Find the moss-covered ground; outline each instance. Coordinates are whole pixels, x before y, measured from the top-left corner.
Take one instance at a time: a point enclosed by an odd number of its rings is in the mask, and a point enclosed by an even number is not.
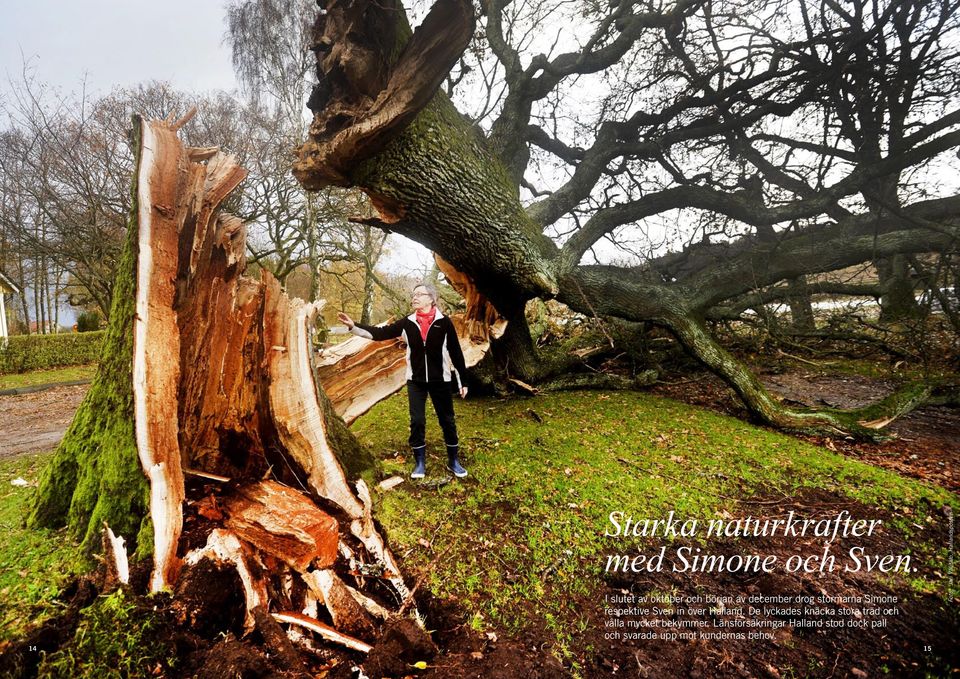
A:
[[[922,524],[942,521],[942,505],[960,506],[950,493],[739,420],[647,394],[579,392],[502,400],[475,399],[457,403],[459,431],[469,478],[434,487],[445,466],[439,430],[428,409],[428,465],[425,485],[408,481],[378,497],[377,515],[413,580],[421,576],[434,594],[455,599],[468,613],[474,626],[520,630],[534,618],[556,634],[558,651],[589,623],[582,606],[600,582],[606,554],[625,551],[617,540],[604,536],[612,510],[638,518],[665,518],[669,512],[702,520],[737,512],[737,502],[754,496],[791,498],[818,489],[850,498],[890,516],[896,530],[910,534]],[[411,464],[406,452],[407,418],[405,394],[400,394],[378,405],[353,425],[354,432],[382,458],[386,473],[407,476]],[[934,545],[915,545],[930,558],[921,575],[896,583],[900,586],[945,594],[946,582],[934,573],[944,571],[946,552]]]
[[[90,606],[81,611],[79,623],[73,637],[73,643],[45,657],[38,668],[38,676],[42,679],[123,679],[131,677],[176,676],[177,659],[165,638],[170,635],[162,618],[150,611],[149,602],[130,595],[121,589],[105,596],[101,596]]]

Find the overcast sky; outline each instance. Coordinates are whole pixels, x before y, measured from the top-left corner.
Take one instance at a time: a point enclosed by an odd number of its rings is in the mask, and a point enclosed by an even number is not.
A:
[[[19,79],[25,59],[37,79],[69,91],[79,91],[85,78],[88,91],[105,93],[115,86],[129,86],[146,80],[167,80],[179,89],[194,91],[235,88],[235,79],[231,67],[229,49],[223,44],[225,0],[167,0],[163,2],[139,0],[82,0],[75,2],[44,0],[0,0],[0,58],[4,91],[9,79]]]

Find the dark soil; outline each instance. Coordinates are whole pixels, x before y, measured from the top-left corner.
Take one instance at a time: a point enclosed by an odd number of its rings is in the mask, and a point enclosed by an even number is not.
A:
[[[427,673],[416,675],[436,679],[559,679],[569,677],[569,673],[549,651],[553,636],[542,626],[532,625],[520,635],[513,637],[502,634],[480,634],[469,627],[465,614],[455,603],[439,600],[426,591],[417,600],[440,651]]]
[[[857,442],[852,439],[800,436],[811,442],[910,477],[921,479],[941,486],[955,492],[960,491],[960,409],[927,405],[894,421],[887,430],[896,438],[880,443]],[[789,403],[811,407],[857,408],[878,400],[892,392],[896,386],[893,381],[861,376],[835,375],[799,370],[784,372],[760,372],[760,377],[766,387]],[[702,373],[669,379],[652,387],[653,393],[748,420],[749,414],[729,387],[711,373]]]
[[[34,677],[44,654],[53,652],[70,641],[78,624],[80,611],[91,604],[99,593],[99,588],[93,578],[86,577],[73,580],[61,593],[59,599],[65,606],[65,612],[59,616],[48,619],[39,626],[30,631],[25,638],[0,649],[0,677]]]
[[[234,568],[215,565],[206,559],[182,572],[174,596],[146,597],[152,563],[148,560],[132,567],[129,590],[136,598],[138,612],[154,621],[156,643],[165,649],[172,666],[144,670],[143,676],[194,677],[213,679],[240,677],[246,679],[323,677],[327,679],[356,679],[360,667],[369,679],[416,676],[440,679],[514,679],[558,679],[570,675],[548,651],[552,637],[543,630],[516,638],[480,635],[469,627],[466,615],[454,605],[434,598],[427,590],[418,592],[418,608],[426,617],[432,637],[407,618],[386,621],[379,631],[378,640],[369,656],[318,642],[312,650],[292,645],[276,621],[259,610],[255,612],[256,624],[250,632],[244,629],[245,608],[242,585]],[[43,654],[71,648],[82,610],[118,586],[115,575],[102,566],[96,573],[72,581],[60,596],[65,612],[46,621],[22,639],[0,647],[0,677],[35,678]],[[202,516],[191,502],[186,508],[182,549],[199,547],[216,523]],[[202,498],[211,490],[201,482],[191,481],[191,495]],[[277,604],[282,608],[299,608],[288,602]],[[426,670],[415,665],[426,662]]]
[[[355,679],[361,666],[368,679],[415,676],[436,679],[514,679],[561,679],[570,675],[548,652],[549,640],[545,635],[528,634],[518,639],[485,638],[469,628],[462,613],[454,607],[432,598],[427,592],[420,597],[422,609],[441,648],[409,618],[386,623],[380,640],[368,657],[335,648],[319,648],[317,653],[297,649],[293,665],[280,657],[257,629],[242,637],[233,631],[242,624],[243,612],[236,607],[237,577],[226,572],[222,578],[210,577],[218,571],[211,567],[181,583],[176,596],[157,599],[142,597],[140,609],[155,621],[157,642],[167,647],[176,667],[143,672],[145,676],[261,679],[324,677],[331,679]],[[48,620],[23,639],[0,648],[0,677],[24,678],[35,677],[43,655],[71,646],[81,609],[89,605],[103,592],[103,573],[74,581],[62,594],[66,612]],[[427,662],[426,670],[418,670],[414,663]]]

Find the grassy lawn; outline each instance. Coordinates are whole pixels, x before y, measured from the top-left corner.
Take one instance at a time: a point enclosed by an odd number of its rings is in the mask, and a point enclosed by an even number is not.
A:
[[[910,533],[918,522],[938,520],[933,513],[946,502],[960,508],[957,498],[946,492],[785,436],[684,404],[639,393],[602,394],[584,392],[541,396],[531,399],[458,401],[458,426],[470,478],[432,489],[407,482],[378,497],[377,515],[387,529],[392,545],[414,577],[424,574],[433,593],[456,599],[472,616],[472,626],[520,629],[535,615],[556,634],[558,654],[588,622],[582,606],[601,579],[606,554],[625,551],[617,539],[604,536],[611,510],[638,518],[664,518],[671,509],[680,517],[707,519],[736,511],[736,499],[774,493],[795,494],[807,487],[825,489],[892,512],[898,529]],[[408,476],[406,395],[400,394],[375,407],[352,427],[356,434],[382,458],[387,472]],[[438,427],[428,418],[428,480],[441,476],[445,465]],[[944,584],[918,578],[900,585],[935,591]]]
[[[67,382],[93,378],[97,368],[97,364],[73,366],[53,369],[39,370],[18,374],[12,374],[0,375],[0,390],[63,382]]]
[[[0,580],[0,641],[20,637],[25,626],[35,623],[57,610],[53,600],[63,582],[73,571],[76,555],[76,545],[66,536],[65,531],[29,530],[23,526],[23,519],[28,510],[30,498],[41,469],[52,453],[39,453],[0,462]],[[15,486],[10,482],[20,477],[31,485],[25,487]]]
[[[751,511],[737,508],[738,498],[802,495],[805,488],[828,490],[890,513],[897,530],[909,534],[926,523],[944,520],[935,513],[946,503],[960,510],[956,495],[740,421],[672,401],[638,393],[595,393],[583,392],[504,400],[476,399],[458,403],[458,421],[469,478],[434,487],[445,466],[438,426],[428,419],[428,483],[403,483],[392,491],[376,494],[376,513],[411,579],[421,578],[435,595],[456,600],[474,629],[518,631],[534,621],[553,635],[555,654],[568,658],[577,636],[591,621],[587,607],[601,604],[596,595],[607,553],[625,552],[624,541],[603,536],[611,510],[638,518],[663,518],[672,510],[679,517],[705,519]],[[62,531],[28,531],[21,526],[32,490],[11,485],[18,476],[33,484],[48,453],[0,463],[0,640],[19,636],[25,625],[55,610],[52,599],[77,558],[76,548]],[[354,433],[382,459],[386,473],[408,476],[406,397],[401,393],[374,408],[353,426]],[[890,581],[897,586],[945,594],[946,551],[917,543],[918,554],[936,553],[911,580]]]

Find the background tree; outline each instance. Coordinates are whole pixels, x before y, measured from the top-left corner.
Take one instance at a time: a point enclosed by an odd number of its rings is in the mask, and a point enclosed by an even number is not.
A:
[[[244,135],[235,128],[246,118],[230,115],[233,102],[223,95],[200,98],[176,91],[164,83],[149,83],[98,97],[60,95],[27,75],[12,89],[13,97],[4,109],[6,128],[0,139],[0,171],[1,177],[0,227],[25,276],[25,287],[36,291],[37,309],[31,316],[41,324],[55,314],[63,285],[70,284],[66,294],[79,307],[96,309],[107,318],[111,310],[114,278],[122,246],[130,204],[128,180],[134,163],[127,141],[130,115],[137,110],[157,119],[183,113],[202,100],[204,114],[184,131],[192,143],[203,145],[213,134],[236,140]]]

